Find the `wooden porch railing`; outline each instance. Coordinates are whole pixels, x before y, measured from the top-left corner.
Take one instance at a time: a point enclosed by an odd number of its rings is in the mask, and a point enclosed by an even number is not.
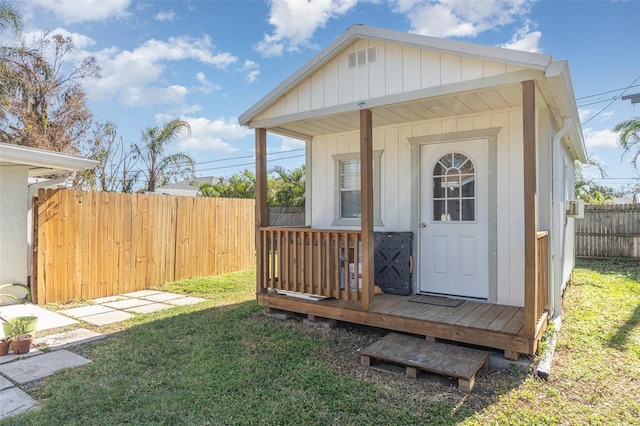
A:
[[[544,318],[548,297],[548,279],[549,273],[548,266],[548,242],[549,238],[548,231],[538,231],[536,235],[535,246],[535,280],[533,288],[529,290],[525,289],[524,333],[526,336],[533,336],[537,335],[541,325],[540,321]]]
[[[361,300],[361,291],[358,276],[358,263],[361,247],[361,235],[360,231],[323,230],[304,228],[286,228],[264,227],[259,230],[264,252],[257,254],[261,257],[263,276],[259,278],[264,290],[271,289],[292,291],[356,301]]]

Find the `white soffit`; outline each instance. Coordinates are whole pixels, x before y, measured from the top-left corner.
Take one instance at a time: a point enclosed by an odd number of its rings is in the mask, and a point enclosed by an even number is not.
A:
[[[79,171],[96,167],[99,163],[99,161],[68,154],[16,145],[0,143],[0,165],[16,165],[29,167],[29,177],[55,173],[61,171]]]

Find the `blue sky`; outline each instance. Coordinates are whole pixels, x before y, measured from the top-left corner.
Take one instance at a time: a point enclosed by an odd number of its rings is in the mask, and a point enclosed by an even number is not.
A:
[[[45,30],[72,36],[78,49],[76,57],[95,56],[102,69],[102,79],[83,81],[96,121],[114,121],[125,143],[138,142],[143,128],[159,126],[174,116],[188,121],[192,129],[191,137],[184,133],[174,144],[173,151],[183,150],[195,159],[197,176],[227,176],[246,168],[253,169],[253,131],[239,126],[236,118],[353,24],[359,24],[548,54],[555,60],[568,60],[589,154],[604,163],[611,179],[601,182],[609,186],[618,186],[639,175],[622,156],[611,128],[620,121],[640,115],[640,105],[618,99],[623,94],[640,93],[640,1],[470,0],[398,0],[394,1],[354,0],[194,1],[67,0],[24,0],[14,3],[23,14],[27,37]],[[290,170],[304,161],[302,142],[269,135],[269,167],[280,165]],[[596,170],[586,170],[587,176],[597,176]]]

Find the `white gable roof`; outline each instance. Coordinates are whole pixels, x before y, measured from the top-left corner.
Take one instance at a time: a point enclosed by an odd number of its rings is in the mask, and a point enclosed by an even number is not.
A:
[[[322,50],[298,70],[270,92],[238,118],[241,125],[246,125],[258,113],[312,73],[340,53],[356,39],[368,39],[399,43],[404,45],[446,53],[451,53],[461,56],[482,60],[488,60],[535,70],[545,70],[551,61],[550,56],[483,45],[400,32],[360,25],[354,25],[332,43]]]
[[[557,122],[561,125],[564,118],[571,117],[575,123],[567,135],[568,145],[572,147],[576,158],[583,160],[586,155],[573,89],[566,62],[553,62],[551,56],[451,40],[356,25],[349,29],[245,112],[239,116],[239,124],[251,127],[263,127],[275,133],[306,139],[315,134],[347,130],[354,126],[357,117],[353,112],[364,106],[374,110],[374,125],[386,125],[393,121],[387,117],[397,115],[398,110],[390,110],[386,117],[383,111],[379,109],[413,102],[413,116],[419,115],[428,120],[431,112],[416,103],[419,99],[428,99],[436,103],[444,99],[445,108],[454,103],[446,113],[464,114],[459,107],[461,98],[467,99],[484,90],[483,102],[475,102],[481,108],[496,98],[495,93],[487,93],[490,89],[511,84],[512,92],[504,96],[508,100],[504,107],[515,107],[522,100],[513,89],[522,81],[532,80],[536,81]],[[369,86],[361,91],[364,95],[350,94],[363,87],[357,76],[350,81],[351,87],[334,89],[332,102],[315,102],[313,84],[318,73],[333,74],[332,78],[340,83],[344,60],[340,55],[353,49],[357,42],[361,44],[363,40],[370,44],[382,43],[423,52],[433,52],[441,57],[474,64],[475,68],[481,70],[499,65],[504,71],[461,77],[451,85],[445,81],[447,74],[443,70],[440,84],[415,84],[415,78],[409,76],[403,83],[415,87],[394,92],[376,87],[378,78],[386,79],[390,74],[367,77]],[[387,69],[395,61],[387,52]],[[456,100],[442,98],[453,94],[460,94]],[[466,112],[481,112],[472,108]],[[320,97],[324,96],[322,90],[318,92]],[[338,59],[343,62],[336,66]],[[340,98],[335,100],[336,92]],[[371,91],[377,91],[373,97]]]

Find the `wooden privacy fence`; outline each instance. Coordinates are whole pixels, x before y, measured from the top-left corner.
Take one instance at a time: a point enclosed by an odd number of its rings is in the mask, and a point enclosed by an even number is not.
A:
[[[585,205],[584,219],[575,221],[576,241],[576,257],[607,258],[617,257],[630,258],[640,258],[640,205]]]
[[[254,200],[167,196],[154,194],[129,194],[41,189],[33,203],[33,238],[32,287],[34,300],[39,304],[67,302],[77,298],[89,299],[130,292],[184,278],[206,276],[255,268],[255,255]]]

